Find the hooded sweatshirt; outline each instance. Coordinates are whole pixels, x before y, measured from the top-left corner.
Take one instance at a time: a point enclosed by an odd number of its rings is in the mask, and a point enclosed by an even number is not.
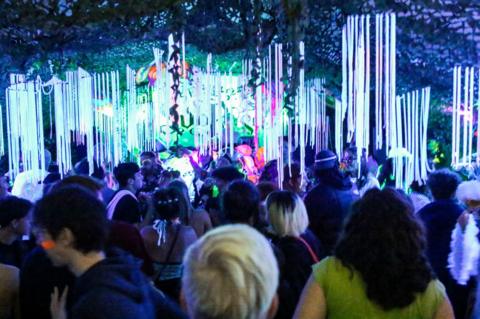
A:
[[[319,239],[327,254],[331,253],[334,247],[342,227],[344,219],[348,215],[351,205],[359,197],[353,193],[350,178],[339,173],[334,169],[330,170],[325,170],[320,177],[320,181],[318,185],[311,190],[307,195],[305,199],[305,204],[310,222],[309,227],[312,231]]]
[[[120,255],[107,258],[94,265],[78,278],[73,293],[73,305],[68,318],[75,319],[85,319],[89,318],[102,319],[134,319],[141,318],[145,319],[156,318],[186,318],[177,307],[152,286],[147,279],[141,272],[138,264],[132,256]]]

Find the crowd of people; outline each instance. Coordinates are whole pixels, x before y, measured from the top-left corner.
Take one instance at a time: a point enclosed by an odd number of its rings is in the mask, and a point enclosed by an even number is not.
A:
[[[324,150],[318,153],[307,177],[296,162],[284,168],[283,181],[279,183],[276,163],[267,163],[257,184],[250,182],[235,163],[228,162],[209,169],[197,168],[192,190],[181,178],[181,172],[164,169],[156,153],[146,151],[140,155],[140,166],[133,162],[120,163],[112,171],[113,178],[99,166],[89,175],[88,162],[82,161],[75,166],[75,173],[61,178],[59,174],[49,173],[43,183],[28,186],[16,184],[11,191],[7,182],[0,181],[0,319],[151,318],[235,319],[398,318],[480,318],[480,298],[475,296],[480,250],[476,211],[480,206],[480,182],[462,182],[457,174],[446,169],[431,172],[425,187],[415,182],[408,193],[380,184],[377,179],[378,167],[374,161],[366,161],[364,179],[356,180],[342,168],[335,153]]]

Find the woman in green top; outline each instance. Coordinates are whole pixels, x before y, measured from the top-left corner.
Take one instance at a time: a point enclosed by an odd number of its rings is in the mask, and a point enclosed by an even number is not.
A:
[[[378,318],[412,319],[419,318],[454,318],[451,306],[443,286],[434,276],[425,256],[426,243],[423,229],[413,214],[413,206],[404,196],[392,189],[373,189],[366,193],[363,198],[353,205],[352,213],[337,244],[333,256],[325,259],[313,266],[313,272],[305,287],[294,317],[296,319],[308,319],[327,318],[331,319]]]

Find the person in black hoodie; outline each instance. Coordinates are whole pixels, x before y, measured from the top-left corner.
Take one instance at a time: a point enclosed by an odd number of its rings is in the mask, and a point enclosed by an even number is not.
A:
[[[468,307],[468,297],[472,290],[473,280],[466,286],[458,285],[451,275],[448,268],[448,257],[451,250],[450,243],[454,229],[458,219],[465,209],[460,204],[455,198],[456,192],[461,180],[457,174],[447,169],[442,169],[434,172],[429,175],[427,182],[434,200],[418,211],[417,215],[422,222],[426,230],[427,236],[427,247],[426,254],[431,265],[439,280],[444,284],[447,294],[450,299],[456,318],[464,318]]]
[[[314,167],[316,177],[318,178],[318,184],[309,192],[305,198],[305,204],[310,222],[309,227],[312,231],[319,239],[327,254],[331,253],[341,230],[343,222],[349,211],[352,203],[359,197],[352,191],[352,183],[349,177],[340,172],[337,156],[329,150],[323,150],[316,155]]]
[[[157,291],[150,284],[140,270],[140,266],[133,257],[115,252],[107,254],[104,248],[107,242],[108,230],[108,223],[105,212],[105,207],[100,200],[83,187],[71,186],[49,193],[36,203],[33,212],[33,222],[37,243],[43,247],[48,257],[55,266],[66,266],[76,277],[75,287],[72,292],[72,305],[68,312],[68,318],[72,319],[83,318],[184,318],[182,313]],[[66,302],[68,291],[68,287],[61,292],[55,287],[51,300],[52,319],[60,319],[67,318]]]

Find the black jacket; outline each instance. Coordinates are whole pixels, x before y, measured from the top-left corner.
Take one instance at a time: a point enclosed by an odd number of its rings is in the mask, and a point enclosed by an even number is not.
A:
[[[306,245],[298,239],[294,237],[287,236],[282,238],[273,238],[272,242],[279,251],[276,255],[280,270],[280,288],[278,292],[280,301],[279,310],[275,318],[278,319],[289,319],[293,316],[295,309],[305,285],[312,272],[312,266],[315,262]],[[323,259],[326,255],[317,238],[309,229],[301,237],[306,241],[318,259],[319,260]]]
[[[343,177],[339,176],[335,179],[322,179],[319,184],[308,193],[305,199],[305,205],[307,210],[310,223],[309,227],[320,241],[327,254],[331,253],[337,240],[345,218],[348,214],[352,203],[359,197],[352,192],[352,184],[348,177]]]
[[[140,270],[138,262],[132,256],[119,254],[116,256],[107,258],[93,266],[77,279],[72,297],[73,305],[69,315],[70,319],[104,319],[169,318],[186,318],[178,308],[153,287]]]
[[[464,286],[458,285],[451,275],[448,269],[448,256],[450,252],[450,244],[452,231],[454,230],[458,217],[463,213],[463,208],[454,200],[437,200],[423,207],[417,214],[425,226],[427,238],[427,256],[432,267],[439,279],[444,285],[448,296],[452,305],[456,318],[464,318],[468,303],[469,295],[472,289],[473,280],[468,285]]]
[[[448,255],[450,252],[450,244],[452,231],[454,230],[458,217],[462,214],[463,210],[461,206],[454,200],[438,200],[424,206],[417,214],[422,221],[426,229],[427,237],[427,253],[430,263],[437,274],[447,273]]]

